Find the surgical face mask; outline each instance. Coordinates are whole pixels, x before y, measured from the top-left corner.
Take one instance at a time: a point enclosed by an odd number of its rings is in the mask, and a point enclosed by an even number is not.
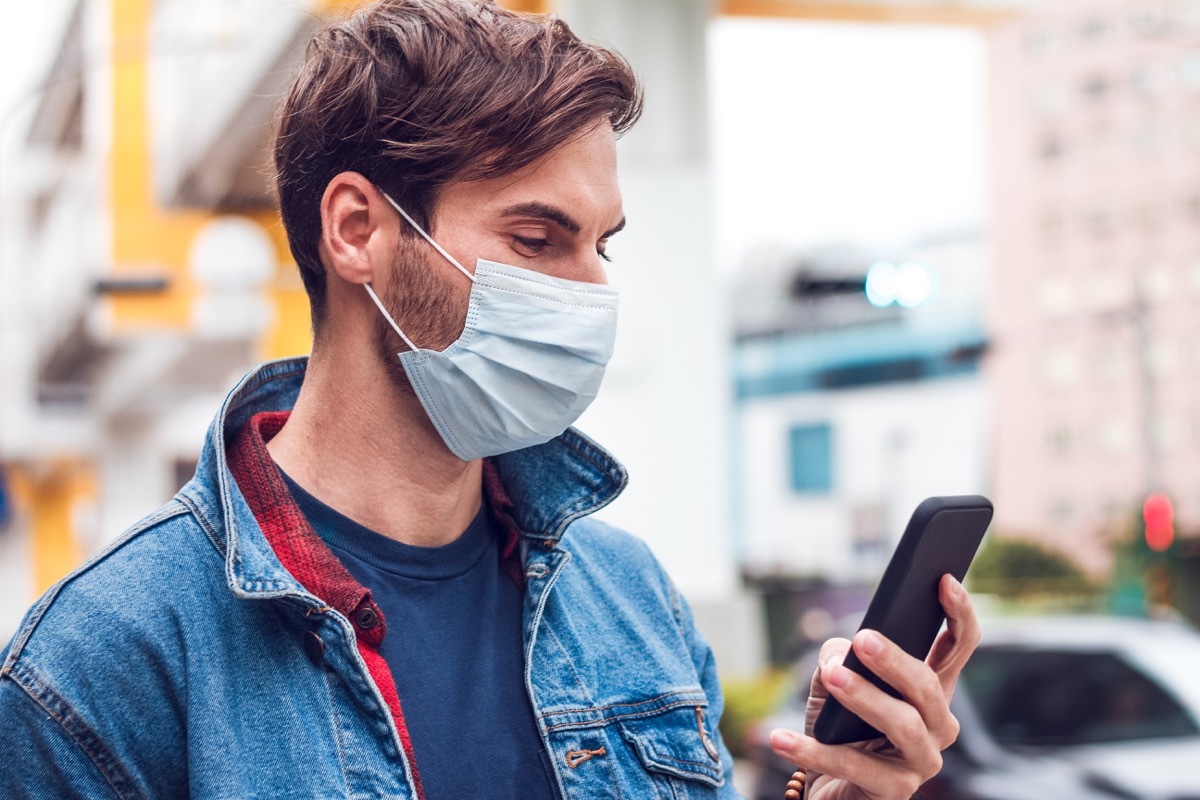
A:
[[[365,284],[366,291],[409,350],[397,354],[414,391],[449,450],[465,461],[496,455],[547,442],[565,431],[584,411],[596,395],[615,342],[618,294],[609,286],[559,279],[531,270],[479,259],[473,276],[421,228],[399,205],[384,193],[384,197],[413,228],[472,283],[465,326],[459,338],[442,352],[418,348],[397,324],[369,284]]]

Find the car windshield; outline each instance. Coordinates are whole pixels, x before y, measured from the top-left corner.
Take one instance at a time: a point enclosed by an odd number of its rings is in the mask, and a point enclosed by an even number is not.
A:
[[[1008,648],[990,648],[977,650],[963,672],[964,684],[985,728],[999,744],[1011,747],[1058,747],[1198,735],[1200,729],[1184,707],[1165,690],[1113,652]]]

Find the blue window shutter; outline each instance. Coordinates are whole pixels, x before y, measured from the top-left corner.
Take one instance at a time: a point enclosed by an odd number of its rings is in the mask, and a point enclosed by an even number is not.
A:
[[[833,454],[832,427],[827,423],[795,426],[790,429],[791,482],[793,491],[800,493],[830,493],[833,488]]]

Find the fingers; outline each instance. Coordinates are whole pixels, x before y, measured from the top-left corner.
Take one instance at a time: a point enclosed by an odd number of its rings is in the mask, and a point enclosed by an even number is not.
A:
[[[857,747],[821,744],[811,737],[780,729],[771,733],[772,749],[796,764],[830,778],[841,778],[863,790],[867,797],[909,797],[942,768],[941,750],[957,737],[958,725],[950,711],[937,676],[929,666],[907,654],[874,631],[859,631],[851,645],[861,662],[899,691],[904,699],[893,697],[842,665],[843,643],[827,645],[831,660],[823,663],[814,683],[887,736],[888,746],[874,750]]]
[[[805,731],[811,735],[818,715],[829,693],[821,679],[822,670],[831,665],[842,663],[851,646],[851,642],[843,638],[835,638],[826,641],[821,648],[818,658],[819,666],[814,672],[810,685],[810,692],[806,703],[805,724]]]
[[[879,748],[821,744],[809,735],[783,730],[772,731],[770,739],[773,750],[794,763],[830,779],[842,779],[862,790],[860,796],[876,798],[909,798],[942,768],[942,751],[958,737],[959,725],[948,705],[960,672],[980,640],[980,626],[966,590],[949,574],[939,583],[939,598],[947,616],[947,630],[938,638],[926,662],[913,657],[875,631],[860,630],[851,644],[840,638],[826,642],[819,656],[821,664],[813,678],[807,716],[809,733],[817,711],[830,695],[885,735],[875,742]],[[860,661],[901,695],[897,699],[842,665],[849,645]]]
[[[862,790],[858,796],[877,798],[911,798],[923,783],[940,769],[940,753],[934,752],[928,763],[918,765],[895,756],[869,752],[844,745],[825,745],[808,736],[781,729],[770,732],[770,742],[774,751],[791,762],[823,776],[821,780],[842,779]]]
[[[813,676],[810,689],[810,694],[818,694],[820,698],[824,698],[828,694],[820,679],[821,669],[832,664],[841,664],[851,647],[850,640],[842,638],[833,638],[828,640],[822,645],[818,657],[818,667]]]
[[[903,699],[894,698],[844,667],[831,671],[823,679],[837,699],[887,736],[892,744],[906,754],[911,751],[914,757],[924,758],[925,747],[933,747],[940,751],[955,741],[959,732],[959,725],[949,708],[949,699],[938,674],[924,662],[911,656],[875,631],[864,630],[856,634],[853,645],[855,653],[865,666],[897,691]]]
[[[947,616],[947,629],[937,639],[927,661],[938,676],[947,699],[953,693],[959,674],[980,641],[981,631],[978,619],[965,588],[950,575],[944,575],[939,585],[939,597]]]

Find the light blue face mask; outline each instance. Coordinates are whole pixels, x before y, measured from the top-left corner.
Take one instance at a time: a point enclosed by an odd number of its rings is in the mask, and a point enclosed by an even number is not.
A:
[[[397,354],[417,396],[448,448],[464,462],[544,443],[564,432],[595,399],[615,343],[618,292],[605,285],[565,280],[514,266],[478,259],[474,275],[465,269],[385,193],[384,197],[412,227],[472,283],[464,330],[456,341],[442,352],[418,348],[402,331],[368,283],[366,291],[410,350]]]

